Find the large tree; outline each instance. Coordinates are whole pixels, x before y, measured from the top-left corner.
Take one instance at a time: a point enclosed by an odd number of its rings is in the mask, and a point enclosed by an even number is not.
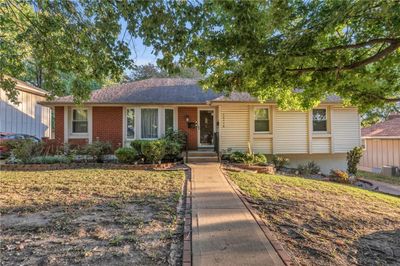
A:
[[[245,91],[262,99],[273,98],[283,107],[292,108],[310,108],[330,94],[340,95],[346,103],[359,106],[364,110],[390,102],[399,101],[400,95],[400,2],[396,0],[349,0],[309,1],[297,0],[275,1],[222,1],[216,0],[198,1],[194,0],[182,1],[170,1],[158,0],[141,4],[124,2],[122,14],[128,22],[128,28],[133,35],[142,37],[147,45],[152,45],[156,52],[163,54],[158,64],[172,70],[176,62],[189,67],[194,66],[206,76],[203,85],[223,92],[238,91]]]
[[[70,1],[31,0],[31,1],[0,0],[0,87],[5,90],[10,100],[16,101],[17,93],[15,89],[15,84],[8,76],[20,78],[49,91],[53,95],[62,95],[69,88],[77,101],[86,100],[94,83],[101,84],[106,80],[121,78],[123,71],[132,64],[129,58],[130,52],[127,42],[118,38],[121,31],[120,18],[120,13],[113,2],[84,0]]]

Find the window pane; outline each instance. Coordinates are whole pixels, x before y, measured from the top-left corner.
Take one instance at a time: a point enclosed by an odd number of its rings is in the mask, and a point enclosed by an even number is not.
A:
[[[269,119],[268,110],[267,108],[264,108],[260,109],[255,109],[255,123],[254,128],[255,132],[265,132],[269,131]]]
[[[158,138],[158,109],[142,109],[141,112],[141,137],[144,138]]]
[[[174,112],[173,111],[175,110],[171,109],[165,109],[165,131],[167,131],[169,129],[173,129],[173,116]]]
[[[327,131],[327,122],[326,109],[314,109],[313,112],[313,131]]]
[[[255,123],[255,132],[264,132],[269,131],[269,121],[267,120],[256,120]]]
[[[87,110],[83,110],[75,109],[73,111],[73,120],[76,121],[86,121],[87,119]]]
[[[268,120],[268,109],[264,108],[262,109],[256,109],[255,112],[255,120]]]
[[[87,133],[88,131],[88,125],[87,121],[73,121],[72,124],[73,127],[72,130],[73,133]]]
[[[133,139],[135,136],[135,110],[133,109],[127,109],[127,138],[129,139]]]

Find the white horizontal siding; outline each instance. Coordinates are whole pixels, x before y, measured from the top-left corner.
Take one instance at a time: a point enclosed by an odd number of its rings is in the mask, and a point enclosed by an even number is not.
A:
[[[10,132],[33,135],[39,138],[44,137],[50,137],[50,122],[51,118],[50,112],[51,112],[50,108],[39,105],[38,102],[46,100],[45,97],[39,96],[28,92],[20,91],[18,97],[19,104],[14,104],[9,101],[4,91],[0,89],[0,132]]]
[[[313,138],[312,141],[312,153],[330,153],[330,138],[326,137],[328,138]]]
[[[225,149],[240,150],[245,151],[248,149],[249,133],[249,113],[247,105],[221,105],[220,108],[220,115],[219,117],[220,121],[219,125],[220,143],[220,149]]]
[[[272,138],[255,138],[253,141],[253,152],[256,153],[271,154],[272,152]]]
[[[332,108],[332,133],[334,146],[333,151],[337,153],[347,152],[355,147],[360,145],[360,132],[359,115],[356,109],[352,108]]]
[[[308,116],[306,112],[295,112],[275,111],[274,114],[274,126],[273,124],[274,131],[273,135],[275,139],[274,142],[274,153],[279,154],[293,154],[308,153],[308,121],[307,123]]]

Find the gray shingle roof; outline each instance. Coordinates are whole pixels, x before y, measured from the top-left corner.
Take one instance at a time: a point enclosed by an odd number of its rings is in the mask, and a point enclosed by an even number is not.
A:
[[[173,78],[152,78],[150,79],[115,85],[97,90],[92,92],[90,99],[85,103],[92,104],[205,104],[209,102],[258,102],[257,98],[252,96],[248,93],[244,92],[232,92],[228,97],[220,93],[216,93],[211,90],[203,90],[198,84],[198,80],[193,79]],[[73,96],[58,97],[54,100],[45,102],[42,104],[68,104],[73,103]],[[341,103],[340,97],[332,95],[327,97],[324,102],[336,103]]]
[[[196,83],[199,81],[192,79],[170,78],[153,78],[145,80],[116,85],[100,89],[92,92],[90,99],[85,103],[102,103],[115,104],[119,103],[148,104],[205,104],[206,102],[216,98],[222,94],[217,94],[211,90],[204,90]],[[72,96],[67,96],[63,97],[60,97],[49,103],[73,103],[73,99]]]

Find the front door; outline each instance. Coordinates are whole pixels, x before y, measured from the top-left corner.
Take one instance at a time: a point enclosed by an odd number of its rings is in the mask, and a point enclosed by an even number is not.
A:
[[[199,146],[202,147],[208,147],[213,146],[214,123],[214,110],[199,110],[199,123],[198,127],[199,131],[198,133],[199,141]]]

